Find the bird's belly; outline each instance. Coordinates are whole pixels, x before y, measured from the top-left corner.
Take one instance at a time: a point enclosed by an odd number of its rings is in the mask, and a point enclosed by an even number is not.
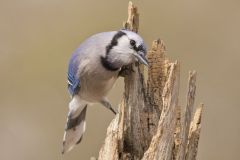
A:
[[[84,82],[81,81],[81,85],[79,93],[80,97],[85,100],[92,103],[101,101],[108,93],[113,86],[117,78],[116,76],[113,76],[108,79],[104,79],[98,78],[100,79],[94,78],[86,78],[83,80]]]

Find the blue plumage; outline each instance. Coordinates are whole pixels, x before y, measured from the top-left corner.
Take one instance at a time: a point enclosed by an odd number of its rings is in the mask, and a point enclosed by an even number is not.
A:
[[[76,51],[72,56],[69,62],[68,71],[68,86],[69,94],[70,92],[71,96],[73,96],[78,93],[78,92],[80,88],[80,80],[78,76],[77,75],[78,68],[79,62],[77,57],[78,55]]]

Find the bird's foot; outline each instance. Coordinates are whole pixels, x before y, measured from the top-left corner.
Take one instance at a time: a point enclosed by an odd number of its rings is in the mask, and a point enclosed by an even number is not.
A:
[[[114,112],[115,116],[118,112],[117,112],[113,109],[111,104],[110,103],[107,99],[103,99],[100,103],[104,106],[111,111],[112,111],[113,114]]]
[[[135,71],[133,70],[132,66],[123,66],[120,71],[118,76],[125,77],[129,75],[133,72]]]

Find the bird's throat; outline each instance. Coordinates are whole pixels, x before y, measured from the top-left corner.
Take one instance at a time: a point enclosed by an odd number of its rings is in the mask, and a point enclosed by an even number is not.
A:
[[[115,71],[120,70],[121,67],[116,66],[116,64],[115,64],[109,60],[108,56],[105,57],[101,56],[101,63],[106,70],[111,71]]]

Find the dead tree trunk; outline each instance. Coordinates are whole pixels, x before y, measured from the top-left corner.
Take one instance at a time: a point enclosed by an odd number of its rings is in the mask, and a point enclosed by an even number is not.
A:
[[[147,84],[145,84],[144,77],[144,66],[136,64],[128,67],[134,72],[132,72],[124,78],[125,86],[125,91],[123,96],[123,100],[119,107],[119,113],[112,121],[107,130],[105,142],[99,153],[99,160],[168,160],[172,159],[183,160],[192,160],[196,159],[199,138],[201,126],[201,118],[203,105],[200,105],[193,116],[194,101],[196,86],[196,72],[189,72],[189,79],[187,99],[187,103],[185,107],[180,107],[178,103],[180,71],[180,67],[178,62],[170,62],[165,54],[165,46],[162,40],[154,40],[152,46],[152,47],[148,53],[148,59],[149,63]],[[124,23],[124,27],[135,32],[138,32],[139,24],[139,15],[136,7],[129,1],[128,14],[128,20]]]

